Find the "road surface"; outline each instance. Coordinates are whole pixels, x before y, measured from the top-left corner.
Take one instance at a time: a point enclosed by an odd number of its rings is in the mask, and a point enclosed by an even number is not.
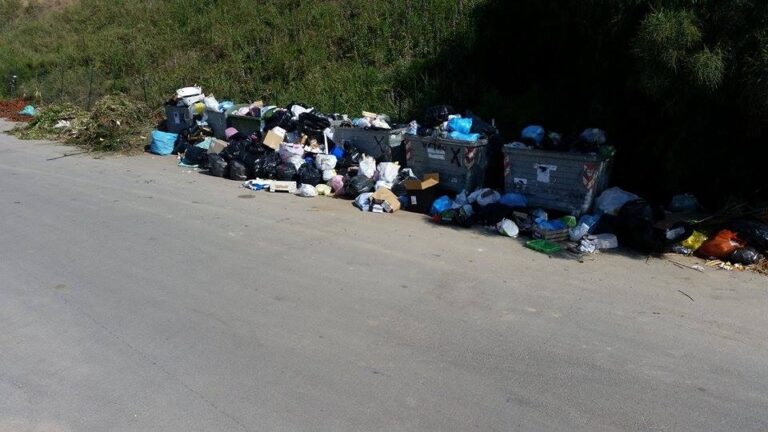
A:
[[[363,214],[346,201],[248,192],[233,182],[178,168],[173,158],[152,156],[94,158],[87,155],[60,157],[76,150],[52,143],[24,141],[0,134],[0,432],[9,431],[655,431],[768,431],[768,280],[755,274],[681,269],[665,261],[621,253],[603,254],[584,260],[549,258],[523,248],[518,241],[482,232],[436,226],[416,214]]]

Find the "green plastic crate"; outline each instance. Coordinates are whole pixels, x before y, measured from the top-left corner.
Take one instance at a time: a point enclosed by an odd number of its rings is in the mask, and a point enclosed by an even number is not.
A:
[[[526,247],[530,248],[530,249],[550,255],[561,251],[562,249],[560,245],[551,241],[547,240],[539,239],[534,240],[530,240],[525,243]]]

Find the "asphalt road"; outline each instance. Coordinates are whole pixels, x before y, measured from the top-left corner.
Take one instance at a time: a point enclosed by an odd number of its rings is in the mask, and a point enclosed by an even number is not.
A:
[[[518,241],[485,233],[435,226],[416,214],[375,215],[358,212],[348,202],[324,198],[310,199],[241,190],[236,183],[177,168],[174,159],[150,156],[94,158],[86,155],[56,158],[76,150],[49,143],[22,141],[0,134],[0,432],[9,431],[647,431],[768,431],[768,279],[752,274],[682,269],[662,260],[617,253],[599,255],[584,261],[546,257],[523,248]]]

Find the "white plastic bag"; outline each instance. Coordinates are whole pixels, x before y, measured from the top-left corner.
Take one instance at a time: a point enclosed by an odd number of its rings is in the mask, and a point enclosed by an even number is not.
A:
[[[371,126],[382,129],[391,129],[390,125],[385,121],[383,119],[377,118],[371,122]]]
[[[336,156],[332,155],[324,154],[319,154],[315,157],[315,161],[317,168],[323,171],[329,170],[333,170],[337,164],[337,160]]]
[[[333,195],[331,187],[327,185],[323,184],[320,184],[316,186],[316,188],[318,195],[325,196],[329,196]]]
[[[281,142],[279,150],[279,155],[282,161],[287,161],[292,158],[297,157],[301,158],[305,152],[303,148],[300,144],[282,143]]]
[[[366,156],[359,164],[359,170],[358,175],[364,176],[368,178],[373,178],[376,172],[376,163],[374,157]]]
[[[204,97],[204,103],[207,109],[213,110],[214,111],[218,111],[219,109],[219,103],[216,98],[212,95]]]
[[[383,162],[378,165],[379,180],[382,180],[388,183],[394,183],[397,178],[399,171],[400,166],[398,164],[390,162]]]
[[[484,188],[476,191],[469,195],[468,199],[469,203],[477,202],[477,204],[483,207],[487,205],[497,203],[501,199],[501,195],[493,189],[488,188]]]
[[[304,159],[299,156],[294,156],[283,162],[287,164],[289,163],[293,165],[297,171],[298,171],[301,166],[305,163]]]
[[[589,226],[583,223],[569,230],[569,236],[571,241],[576,242],[582,239],[589,231]]]
[[[371,211],[372,198],[373,194],[372,192],[366,192],[368,193],[363,193],[358,196],[355,200],[355,205],[363,211]]]
[[[323,173],[323,181],[328,182],[334,177],[338,174],[337,173],[335,170],[331,169],[329,170],[324,170]]]
[[[607,214],[613,215],[617,215],[623,205],[628,202],[640,198],[636,195],[625,191],[616,186],[605,190],[597,199],[596,202],[597,208]]]
[[[303,197],[315,197],[319,194],[318,193],[317,189],[313,186],[308,184],[304,184],[297,190],[296,195]]]
[[[314,108],[305,108],[299,105],[296,104],[291,107],[291,112],[293,115],[293,120],[297,120],[302,113],[305,113],[310,112],[314,110]]]
[[[375,190],[377,191],[381,188],[391,189],[393,187],[394,183],[381,180],[380,180],[375,183]]]
[[[519,228],[514,222],[510,220],[505,218],[500,221],[497,225],[497,229],[500,234],[513,238],[517,238],[519,234]]]

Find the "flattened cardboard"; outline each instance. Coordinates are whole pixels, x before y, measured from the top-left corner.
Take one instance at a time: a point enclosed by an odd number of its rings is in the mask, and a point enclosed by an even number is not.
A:
[[[439,184],[439,173],[427,173],[422,180],[412,179],[406,179],[404,183],[406,190],[418,191],[419,190],[425,190]]]
[[[387,188],[381,187],[372,195],[373,203],[378,204],[387,203],[387,206],[394,212],[400,210],[400,202],[397,196]]]

